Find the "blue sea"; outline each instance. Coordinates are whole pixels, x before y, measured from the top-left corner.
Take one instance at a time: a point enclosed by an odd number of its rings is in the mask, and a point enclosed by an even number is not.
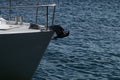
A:
[[[120,0],[48,0],[50,3],[50,1],[54,2],[55,1],[57,3],[55,20],[55,24],[59,24],[65,28],[66,29],[70,31],[70,36],[62,39],[52,40],[51,41],[34,75],[32,80],[120,80]]]
[[[33,75],[33,80],[120,80],[120,0],[59,0],[59,2],[57,6],[57,11],[56,16],[55,23],[61,25],[65,28],[69,30],[70,30],[70,36],[65,38],[56,40],[52,40],[46,52],[43,57],[41,62],[34,76]]]

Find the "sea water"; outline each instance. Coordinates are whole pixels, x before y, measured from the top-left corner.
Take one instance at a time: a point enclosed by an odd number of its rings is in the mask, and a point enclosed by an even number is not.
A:
[[[35,74],[34,75],[33,80],[120,80],[120,0],[59,0],[59,3],[56,12],[56,16],[55,23],[58,24],[62,25],[64,28],[69,29],[70,33],[70,36],[65,38],[56,40],[52,40],[46,52],[43,57],[41,62]]]

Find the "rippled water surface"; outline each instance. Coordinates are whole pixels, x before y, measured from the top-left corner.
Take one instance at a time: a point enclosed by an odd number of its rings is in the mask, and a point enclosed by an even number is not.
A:
[[[61,24],[65,28],[69,29],[71,33],[69,37],[63,39],[53,40],[51,42],[35,74],[33,80],[120,80],[120,5],[120,1],[118,0],[76,0],[72,1],[68,0],[60,0],[57,8],[56,19],[56,24]]]
[[[120,0],[58,0],[57,4],[56,14],[56,18],[55,23],[61,25],[65,28],[70,30],[70,36],[65,38],[56,40],[52,40],[46,51],[38,68],[36,72],[33,77],[33,80],[120,80]],[[54,1],[56,0],[52,0],[50,1]]]

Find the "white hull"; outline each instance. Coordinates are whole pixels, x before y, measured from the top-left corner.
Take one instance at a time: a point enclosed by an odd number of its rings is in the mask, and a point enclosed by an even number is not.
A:
[[[45,32],[39,32],[25,33],[9,34],[0,34],[0,80],[29,80],[33,77],[32,76],[36,69],[40,61],[42,56],[46,49],[53,34],[53,32],[52,31],[49,31]]]

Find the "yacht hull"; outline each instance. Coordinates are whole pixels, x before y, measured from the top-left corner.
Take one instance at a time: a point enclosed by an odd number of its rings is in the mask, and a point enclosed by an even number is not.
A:
[[[0,80],[30,80],[32,79],[32,75],[33,75],[36,69],[39,64],[44,52],[45,52],[46,49],[50,41],[53,34],[53,32],[51,31],[46,32],[48,31],[44,32],[39,32],[27,33],[5,34],[0,34]]]

